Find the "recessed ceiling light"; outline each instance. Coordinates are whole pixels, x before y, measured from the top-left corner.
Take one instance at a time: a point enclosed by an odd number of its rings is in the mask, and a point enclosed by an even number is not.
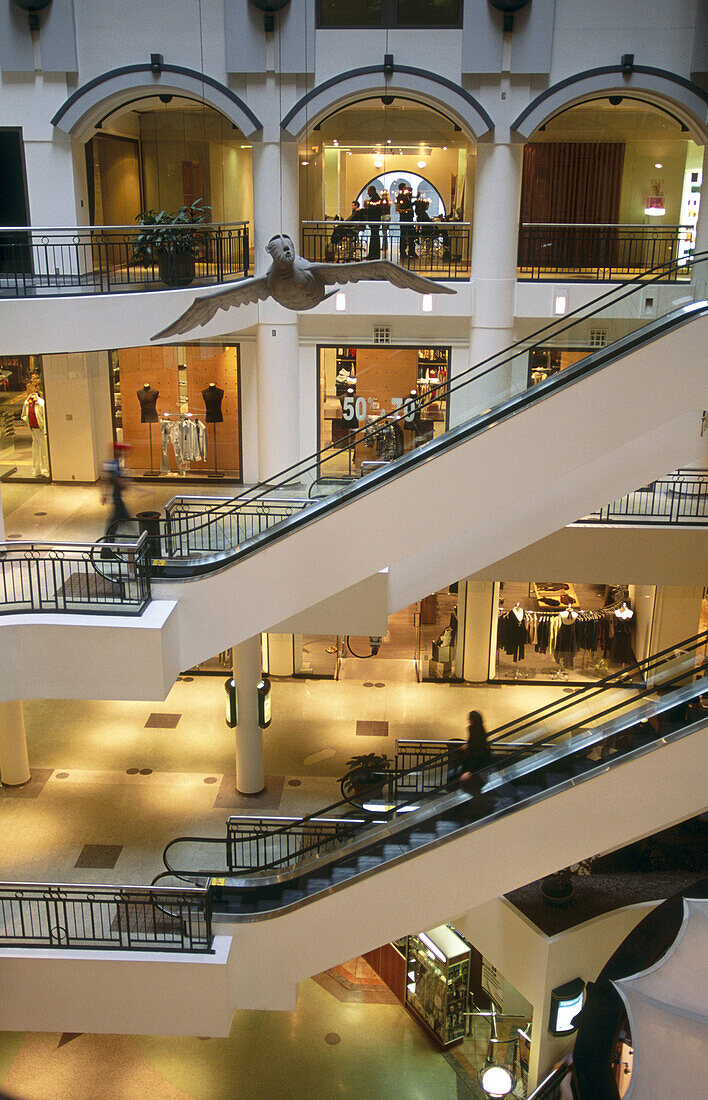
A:
[[[338,147],[339,143],[337,139],[333,139],[333,145]]]
[[[663,168],[663,163],[657,162],[654,165],[655,168],[659,169]]]
[[[421,168],[421,169],[426,167],[427,162],[424,160],[419,160],[417,163],[417,167]]]
[[[443,151],[447,151],[448,147],[447,146],[443,146],[442,149]]]
[[[309,164],[309,160],[306,159],[301,161],[301,165],[303,166],[307,166]]]
[[[387,139],[386,143],[389,145],[392,143],[392,139]]]
[[[383,160],[379,159],[374,160],[374,167],[378,169],[382,168],[384,164]]]

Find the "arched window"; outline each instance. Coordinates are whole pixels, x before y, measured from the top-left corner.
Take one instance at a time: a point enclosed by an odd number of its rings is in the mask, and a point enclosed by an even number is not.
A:
[[[385,189],[391,197],[391,221],[398,221],[398,216],[395,210],[395,198],[401,183],[407,184],[411,189],[414,200],[420,195],[426,199],[428,203],[427,213],[431,219],[446,215],[446,209],[441,195],[431,182],[418,174],[406,170],[383,173],[374,177],[366,183],[356,198],[362,208],[367,198],[368,188],[373,185],[379,193]]]

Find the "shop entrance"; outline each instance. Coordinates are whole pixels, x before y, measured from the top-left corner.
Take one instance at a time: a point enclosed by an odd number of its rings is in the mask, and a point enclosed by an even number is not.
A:
[[[458,658],[457,632],[460,603],[464,604],[464,585],[454,584],[389,616],[386,633],[381,639],[375,654],[371,636],[347,635],[294,635],[294,663],[295,675],[375,683],[441,681],[461,678],[461,652]]]

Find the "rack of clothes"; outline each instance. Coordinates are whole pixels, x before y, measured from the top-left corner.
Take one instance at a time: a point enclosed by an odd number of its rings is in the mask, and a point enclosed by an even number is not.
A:
[[[190,462],[205,462],[207,455],[207,437],[205,424],[192,413],[186,413],[161,413],[160,418],[161,448],[161,473],[170,473],[169,449],[171,445],[173,451],[176,467],[180,474],[185,475]]]
[[[633,612],[624,603],[619,607],[610,607],[595,611],[578,611],[569,607],[557,612],[526,611],[517,605],[509,611],[499,609],[497,628],[497,646],[516,663],[524,659],[526,646],[533,646],[536,653],[550,654],[562,670],[574,669],[576,657],[582,669],[595,665],[605,670],[609,664],[619,666],[633,663],[635,659],[632,647]]]
[[[401,456],[405,449],[404,437],[399,415],[382,422],[379,417],[367,416],[362,440],[365,446],[376,451],[376,457],[384,461],[389,461]]]

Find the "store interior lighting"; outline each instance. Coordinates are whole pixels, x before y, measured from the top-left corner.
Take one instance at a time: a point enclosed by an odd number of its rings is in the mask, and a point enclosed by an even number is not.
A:
[[[335,301],[335,307],[336,311],[346,311],[346,295],[343,291],[336,292]]]
[[[567,311],[568,302],[567,295],[556,295],[554,299],[554,315],[564,315]]]
[[[422,312],[427,313],[431,313],[433,309],[433,298],[432,294],[424,294],[421,299],[421,308]]]

